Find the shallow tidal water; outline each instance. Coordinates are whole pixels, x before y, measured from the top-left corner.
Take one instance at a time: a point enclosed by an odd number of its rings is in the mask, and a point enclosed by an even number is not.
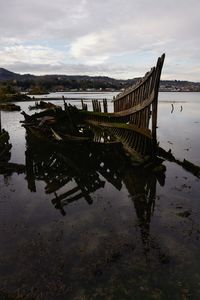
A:
[[[23,119],[19,112],[2,112],[2,126],[9,131],[12,147],[11,162],[27,164],[27,174],[0,175],[0,292],[11,295],[18,295],[18,299],[64,300],[71,299],[200,299],[200,179],[187,171],[175,163],[164,161],[166,168],[165,174],[159,175],[147,169],[138,169],[130,165],[121,150],[100,148],[94,149],[81,147],[70,148],[63,153],[41,148],[41,144],[31,145],[25,137],[25,130],[18,121]],[[199,148],[200,144],[200,93],[160,93],[158,113],[158,141],[165,150],[171,149],[176,158],[182,161],[184,158],[199,166],[200,162]],[[67,100],[76,105],[80,105],[79,97],[88,101],[95,95],[89,94],[80,95],[74,94],[66,94]],[[96,95],[95,97],[112,99],[113,93]],[[34,103],[18,103],[24,111],[28,112],[28,106]],[[108,105],[111,112],[112,103]]]

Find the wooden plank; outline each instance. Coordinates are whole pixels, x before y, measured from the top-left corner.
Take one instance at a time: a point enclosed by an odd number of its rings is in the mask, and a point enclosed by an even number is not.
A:
[[[108,111],[107,103],[107,99],[103,99],[103,103],[104,113],[107,113]]]
[[[144,76],[142,80],[130,88],[126,90],[122,93],[116,96],[114,101],[121,99],[130,93],[140,88],[149,77],[151,77],[152,74],[155,68],[156,67],[152,68],[146,77]]]
[[[110,128],[115,128],[131,130],[143,135],[150,139],[152,138],[151,135],[151,131],[149,129],[139,128],[134,124],[128,124],[114,123],[98,122],[90,120],[86,120],[87,123],[92,125],[101,127]]]

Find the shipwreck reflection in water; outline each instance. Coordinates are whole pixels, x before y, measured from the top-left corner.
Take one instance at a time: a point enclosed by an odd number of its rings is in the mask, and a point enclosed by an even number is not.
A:
[[[120,144],[104,144],[88,143],[82,144],[74,143],[63,149],[43,148],[39,148],[27,137],[26,163],[28,187],[30,191],[35,192],[36,188],[35,181],[40,179],[46,183],[45,192],[53,195],[51,202],[56,209],[60,210],[62,215],[66,214],[65,209],[68,204],[84,198],[88,204],[93,204],[92,194],[99,189],[104,188],[106,181],[113,185],[117,190],[121,190],[124,184],[134,204],[135,210],[141,230],[142,240],[145,247],[148,251],[148,240],[151,218],[154,210],[156,195],[156,189],[157,181],[159,181],[160,185],[164,185],[165,181],[165,174],[163,171],[159,172],[154,171],[156,166],[147,168],[133,166],[130,159],[126,154]]]

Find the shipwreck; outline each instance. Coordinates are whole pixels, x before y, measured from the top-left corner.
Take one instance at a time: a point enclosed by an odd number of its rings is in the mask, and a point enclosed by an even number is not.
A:
[[[82,110],[66,103],[63,96],[64,106],[64,110],[60,107],[54,106],[41,112],[30,115],[23,112],[24,118],[23,125],[26,129],[28,134],[34,138],[39,139],[46,145],[48,144],[52,146],[60,147],[64,147],[71,143],[121,143],[126,151],[139,162],[147,161],[151,158],[156,156],[158,151],[158,146],[156,134],[157,122],[158,93],[161,73],[165,57],[165,53],[158,58],[156,66],[146,73],[144,77],[139,80],[135,85],[131,86],[120,93],[113,99],[113,112],[109,113],[106,98],[102,102],[98,100],[92,100],[93,111],[88,111],[87,106],[82,99]]]

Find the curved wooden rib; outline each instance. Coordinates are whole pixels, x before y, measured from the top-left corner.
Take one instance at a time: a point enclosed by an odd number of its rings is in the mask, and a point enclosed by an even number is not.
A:
[[[149,106],[154,100],[154,91],[153,91],[149,98],[145,99],[143,102],[136,105],[125,110],[116,112],[111,115],[118,117],[116,116],[129,116],[133,114],[141,111],[148,107],[149,107]]]
[[[153,91],[154,93],[154,99],[151,99],[155,101],[157,100],[157,98],[160,79],[160,76],[162,68],[164,62],[165,54],[158,58],[158,59],[156,67],[153,67],[150,72],[146,73],[146,75],[137,83],[133,86],[127,89],[122,93],[120,94],[113,100],[114,104],[114,112],[120,112],[128,110],[128,109],[133,107],[136,105],[140,104],[145,100],[150,98],[152,94]]]
[[[85,120],[89,123],[93,125],[109,128],[109,130],[113,135],[117,136],[122,143],[132,149],[136,149],[136,151],[142,154],[150,153],[155,154],[153,149],[156,149],[157,142],[156,139],[157,116],[158,93],[160,81],[160,77],[165,57],[164,53],[157,61],[156,67],[154,67],[138,82],[134,86],[130,87],[113,99],[114,105],[114,113],[101,113],[100,104],[97,100],[93,102],[93,106],[94,112],[82,111]],[[149,131],[150,117],[151,119],[151,131]]]
[[[93,109],[95,106],[94,112],[89,112],[85,111],[84,113],[90,118],[94,117],[98,118],[112,122],[116,118],[121,122],[127,123],[127,122],[135,124],[140,127],[148,128],[150,115],[152,109],[152,118],[157,104],[158,98],[158,92],[162,67],[164,62],[165,54],[164,54],[158,59],[156,67],[153,67],[150,72],[146,73],[143,79],[142,79],[132,87],[128,88],[122,93],[121,93],[113,100],[114,104],[114,113],[100,113],[102,109],[99,109],[100,103],[95,103],[99,101],[93,100]],[[151,104],[155,106],[151,109]],[[125,117],[120,119],[120,117]]]
[[[151,131],[147,129],[139,128],[133,124],[123,124],[123,125],[119,123],[115,123],[101,122],[91,121],[93,120],[89,121],[88,120],[88,124],[94,125],[95,126],[99,126],[105,128],[126,129],[124,130],[134,131],[150,139],[151,139]]]
[[[136,84],[131,87],[127,88],[126,90],[125,88],[125,91],[117,95],[115,99],[113,100],[116,101],[117,101],[127,95],[130,94],[130,93],[135,91],[141,87],[144,83],[146,81],[150,78],[155,70],[155,67],[153,67],[150,71],[146,73],[144,77],[136,82]]]

